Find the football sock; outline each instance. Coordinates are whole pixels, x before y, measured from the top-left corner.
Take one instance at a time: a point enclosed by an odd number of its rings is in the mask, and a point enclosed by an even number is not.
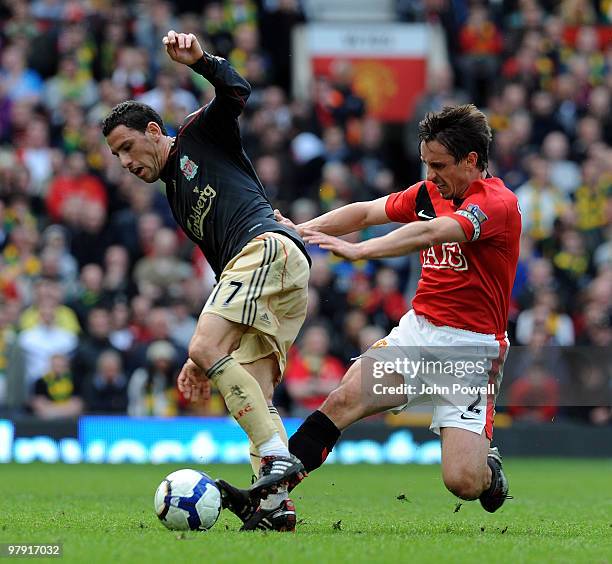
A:
[[[289,452],[286,444],[282,440],[278,432],[275,432],[273,436],[262,444],[257,447],[261,457],[274,456],[289,457]]]
[[[228,410],[246,433],[254,445],[259,448],[276,436],[281,447],[287,450],[278,436],[277,428],[270,416],[267,403],[260,387],[254,377],[233,358],[229,355],[220,359],[207,371],[207,375],[217,387],[224,398]]]
[[[268,406],[270,415],[276,427],[281,439],[285,445],[288,445],[288,439],[286,431],[284,425],[280,416],[277,409],[273,406]]]
[[[317,410],[307,417],[307,418],[293,435],[289,438],[289,452],[299,458],[307,472],[314,470],[321,466],[339,439],[341,432],[331,420],[323,413]]]
[[[289,444],[285,428],[276,408],[273,406],[268,406],[269,413],[278,431],[280,438],[285,445]],[[261,455],[251,440],[250,443],[250,460],[254,476],[258,476],[259,472]]]

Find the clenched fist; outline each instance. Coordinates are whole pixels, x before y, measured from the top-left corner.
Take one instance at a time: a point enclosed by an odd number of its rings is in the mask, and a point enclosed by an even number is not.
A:
[[[175,61],[187,65],[191,65],[195,63],[202,57],[204,53],[195,35],[193,34],[178,33],[171,29],[163,38],[162,41],[166,48],[168,55]]]

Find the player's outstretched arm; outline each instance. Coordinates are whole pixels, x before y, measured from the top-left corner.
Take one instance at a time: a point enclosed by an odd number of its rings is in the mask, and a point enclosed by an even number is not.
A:
[[[443,216],[429,221],[409,223],[384,236],[357,243],[350,243],[341,239],[306,229],[303,234],[305,241],[331,251],[335,254],[348,260],[374,259],[401,256],[447,242],[466,242],[467,238],[460,224],[449,216]]]
[[[385,224],[390,222],[385,210],[387,196],[372,201],[352,203],[327,213],[311,220],[298,225],[283,217],[279,210],[275,210],[275,219],[284,225],[293,228],[303,237],[306,231],[318,232],[336,236],[351,233],[373,225]]]
[[[202,48],[195,34],[178,33],[171,29],[163,38],[162,41],[170,58],[174,61],[188,65],[196,72],[208,80],[215,88],[216,104],[221,105],[231,113],[234,118],[240,115],[247,101],[251,91],[250,85],[225,59],[208,54]]]

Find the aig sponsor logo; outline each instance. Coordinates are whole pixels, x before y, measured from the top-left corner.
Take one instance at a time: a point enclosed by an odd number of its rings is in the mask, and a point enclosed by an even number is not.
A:
[[[205,188],[201,189],[197,187],[192,190],[199,195],[198,196],[194,204],[192,205],[191,212],[188,217],[187,222],[187,226],[190,232],[198,239],[202,239],[204,234],[203,229],[204,221],[211,208],[217,192],[208,184]]]
[[[468,263],[466,258],[463,254],[459,243],[454,242],[430,247],[422,251],[422,268],[447,269],[451,269],[457,271],[464,271],[468,270]]]

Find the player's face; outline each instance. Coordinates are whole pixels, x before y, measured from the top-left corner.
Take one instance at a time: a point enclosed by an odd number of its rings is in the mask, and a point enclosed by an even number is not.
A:
[[[457,163],[454,158],[442,144],[437,141],[431,141],[427,143],[423,141],[420,146],[421,159],[427,168],[427,180],[433,182],[443,198],[448,200],[461,196],[474,179],[475,172],[479,172],[476,166],[477,156],[475,152],[469,153],[467,158]]]
[[[161,161],[161,129],[150,126],[157,125],[151,122],[144,133],[122,125],[115,127],[109,134],[106,140],[113,154],[119,158],[121,165],[133,174],[146,182],[151,183],[158,180],[163,165]]]

